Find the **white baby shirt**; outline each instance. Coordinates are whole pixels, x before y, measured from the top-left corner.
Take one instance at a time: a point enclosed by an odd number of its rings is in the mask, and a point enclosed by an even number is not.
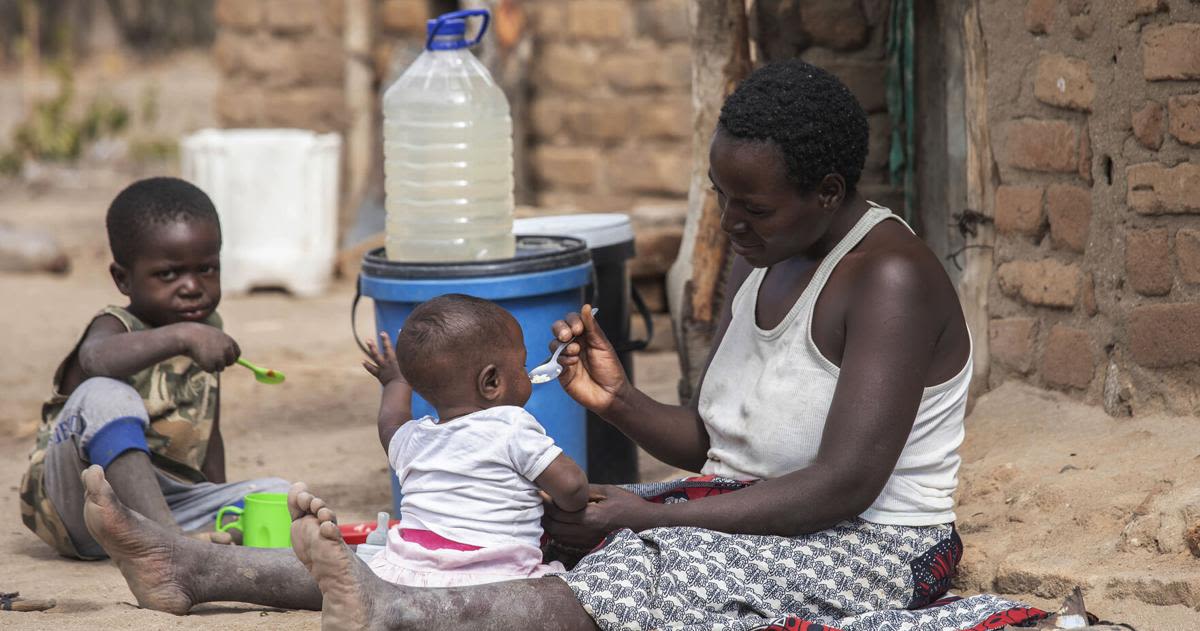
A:
[[[444,423],[428,416],[405,423],[394,435],[388,449],[389,462],[395,470],[402,490],[401,528],[429,530],[455,542],[484,547],[517,542],[540,546],[543,504],[534,481],[562,451],[535,418],[521,407],[501,406],[479,411]]]

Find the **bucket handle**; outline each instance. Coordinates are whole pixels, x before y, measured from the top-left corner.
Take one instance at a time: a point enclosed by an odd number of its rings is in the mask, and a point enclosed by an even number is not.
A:
[[[645,339],[639,340],[631,340],[619,345],[614,349],[618,352],[639,351],[645,349],[653,338],[654,334],[654,328],[652,316],[649,309],[640,293],[635,285],[631,285],[630,288],[632,301],[638,312],[643,319],[645,327],[646,335]]]
[[[363,353],[365,355],[369,356],[369,351],[361,339],[357,332],[356,321],[356,314],[358,305],[362,295],[361,289],[362,277],[360,272],[355,284],[355,295],[352,302],[351,309],[351,329],[354,340],[357,345]]]

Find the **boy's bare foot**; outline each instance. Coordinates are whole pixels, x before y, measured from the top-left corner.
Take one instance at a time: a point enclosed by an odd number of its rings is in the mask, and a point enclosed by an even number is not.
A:
[[[344,543],[336,523],[336,516],[322,501],[296,485],[289,495],[289,506],[293,511],[293,546],[297,555],[317,582],[322,594],[322,629],[385,629],[389,627],[386,604],[402,597],[399,589],[381,580]],[[385,605],[377,608],[376,603]]]
[[[175,552],[176,535],[154,522],[128,509],[119,501],[99,466],[93,465],[85,470],[81,476],[86,489],[84,516],[88,530],[118,566],[140,606],[179,615],[187,613],[192,605],[192,599],[177,577],[172,559]]]

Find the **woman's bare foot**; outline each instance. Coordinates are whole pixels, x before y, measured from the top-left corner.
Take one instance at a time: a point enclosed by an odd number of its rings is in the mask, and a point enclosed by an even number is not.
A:
[[[86,489],[84,516],[88,530],[118,566],[140,606],[179,615],[188,613],[194,601],[180,580],[173,559],[177,542],[184,540],[158,524],[127,508],[122,504],[107,481],[100,466],[93,465],[85,470],[81,476]]]
[[[343,542],[334,512],[322,501],[296,485],[289,495],[289,506],[293,511],[293,546],[297,555],[316,581],[322,593],[322,629],[385,629],[390,627],[387,610],[402,597],[400,589],[379,579]]]

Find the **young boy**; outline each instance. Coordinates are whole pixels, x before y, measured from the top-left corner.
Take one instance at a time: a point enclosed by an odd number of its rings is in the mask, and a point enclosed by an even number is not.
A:
[[[530,398],[532,385],[525,369],[526,354],[521,328],[513,316],[494,302],[452,293],[419,305],[407,319],[394,351],[386,334],[381,336],[381,348],[370,347],[372,360],[363,364],[384,386],[378,421],[379,437],[403,489],[400,524],[388,533],[388,545],[372,559],[370,566],[379,577],[396,584],[427,587],[466,585],[539,576],[564,569],[560,563],[544,564],[540,548],[543,492],[563,511],[581,511],[589,501],[586,474],[555,444],[535,418],[522,408]],[[415,390],[434,407],[438,415],[412,420],[411,394]]]
[[[44,404],[36,445],[20,488],[21,517],[26,526],[63,556],[90,560],[107,556],[89,533],[83,519],[84,490],[79,474],[91,464],[102,466],[118,497],[141,514],[167,527],[191,532],[211,528],[218,509],[252,492],[287,491],[287,482],[273,478],[226,484],[223,445],[219,427],[219,372],[241,355],[236,342],[223,332],[216,309],[221,297],[220,264],[221,231],[214,205],[202,190],[177,178],[153,178],[135,182],[117,195],[107,211],[106,224],[113,260],[109,270],[118,290],[129,299],[126,307],[107,306],[93,319],[81,339],[55,372],[52,397]]]

